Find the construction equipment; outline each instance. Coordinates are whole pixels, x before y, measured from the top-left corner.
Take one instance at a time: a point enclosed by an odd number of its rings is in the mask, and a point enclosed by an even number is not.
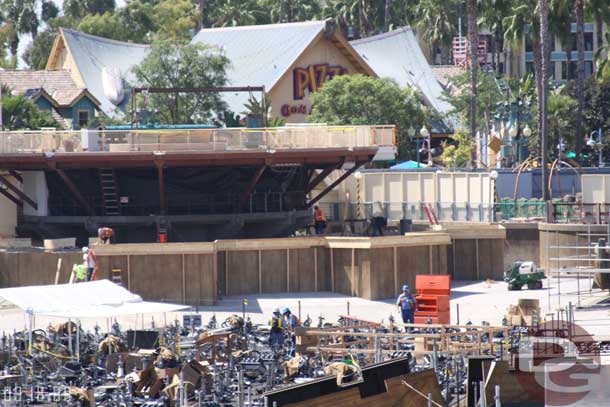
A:
[[[527,285],[528,289],[540,289],[543,287],[542,280],[546,278],[543,269],[539,269],[533,261],[517,261],[504,272],[504,281],[508,283],[508,291],[519,290],[525,285]]]

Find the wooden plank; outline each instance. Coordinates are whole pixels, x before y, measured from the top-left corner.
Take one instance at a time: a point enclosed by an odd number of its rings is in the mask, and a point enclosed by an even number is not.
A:
[[[38,207],[37,203],[28,196],[22,191],[18,188],[13,185],[7,178],[2,175],[0,175],[0,182],[1,182],[10,190],[14,193],[23,201],[29,205],[37,211]]]

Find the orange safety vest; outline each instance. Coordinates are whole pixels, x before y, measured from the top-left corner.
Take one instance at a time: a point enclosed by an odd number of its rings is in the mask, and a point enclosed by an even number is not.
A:
[[[323,212],[322,209],[319,208],[314,211],[314,217],[315,221],[324,221],[326,220]]]

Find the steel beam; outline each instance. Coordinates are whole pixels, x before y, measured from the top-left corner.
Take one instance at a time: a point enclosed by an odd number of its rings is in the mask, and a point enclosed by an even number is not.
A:
[[[349,176],[366,163],[362,162],[360,163],[356,163],[352,168],[348,170],[341,176],[307,204],[308,209],[321,199],[333,189]]]
[[[13,192],[23,201],[29,205],[36,210],[37,210],[38,206],[36,202],[34,201],[24,193],[18,188],[11,183],[7,178],[2,175],[0,175],[0,182],[1,182],[6,185],[8,189],[9,189]]]
[[[20,174],[13,170],[9,170],[9,174],[19,181],[21,183],[23,183],[23,179],[21,175],[22,174]]]
[[[321,182],[333,171],[339,168],[343,165],[343,160],[342,160],[338,163],[330,166],[326,168],[319,174],[310,182],[309,182],[305,188],[304,193],[307,194],[310,192]]]
[[[0,194],[4,195],[5,197],[14,203],[19,207],[21,207],[23,206],[23,202],[19,200],[14,196],[4,189],[0,188]]]
[[[240,197],[238,209],[240,213],[243,210],[244,206],[251,195],[267,167],[266,165],[262,165],[256,172],[248,185],[241,195]]]
[[[84,198],[76,186],[67,175],[63,170],[55,168],[55,171],[60,177],[76,199],[86,211],[90,217],[96,215],[91,207]]]
[[[159,189],[160,211],[160,215],[165,215],[166,211],[165,188],[164,177],[163,164],[162,162],[157,164],[158,175]]]

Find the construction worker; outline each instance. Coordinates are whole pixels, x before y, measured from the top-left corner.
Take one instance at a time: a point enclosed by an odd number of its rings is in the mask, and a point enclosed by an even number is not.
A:
[[[284,307],[281,312],[282,314],[283,322],[283,326],[292,333],[294,332],[294,328],[298,327],[301,325],[299,320],[297,316],[293,315],[288,307]]]
[[[90,281],[95,269],[96,263],[96,256],[93,250],[87,247],[82,247],[83,255],[83,263],[86,269],[86,281]]]
[[[314,206],[314,222],[315,226],[316,234],[319,235],[323,234],[326,228],[326,219],[323,211],[318,205]]]
[[[403,293],[398,296],[396,304],[400,311],[402,316],[403,323],[408,324],[414,324],[414,312],[417,307],[417,302],[415,298],[410,294],[409,286],[405,284],[402,288]],[[408,332],[407,327],[404,331]]]
[[[110,244],[110,238],[113,237],[114,233],[113,229],[106,227],[101,227],[103,228],[98,228],[98,235],[99,243],[104,244]]]
[[[279,348],[283,347],[285,339],[283,328],[283,323],[282,316],[280,312],[279,308],[275,308],[272,316],[270,320],[270,331],[269,344],[271,348]]]
[[[84,264],[74,264],[73,267],[72,271],[74,275],[75,282],[82,282],[86,281],[87,273],[87,272],[86,268]]]

